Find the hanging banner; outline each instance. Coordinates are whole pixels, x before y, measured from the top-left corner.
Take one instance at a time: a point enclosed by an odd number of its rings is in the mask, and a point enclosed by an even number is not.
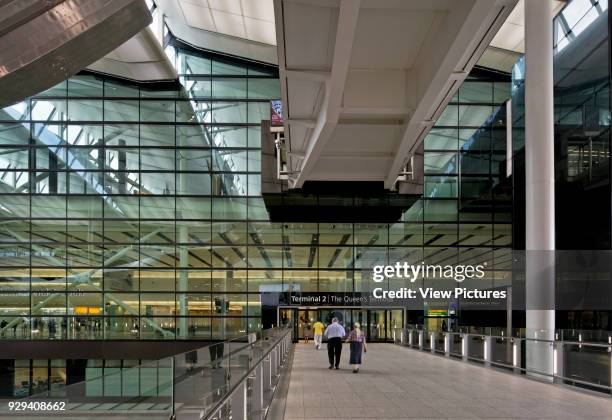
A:
[[[283,108],[281,100],[271,100],[270,103],[270,109],[271,117],[270,115],[271,125],[274,127],[283,126],[284,121],[283,120]]]

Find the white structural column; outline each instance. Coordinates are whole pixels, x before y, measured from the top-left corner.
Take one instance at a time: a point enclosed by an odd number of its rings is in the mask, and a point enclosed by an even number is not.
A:
[[[555,319],[554,302],[555,283],[554,278],[555,220],[554,174],[554,134],[553,57],[552,1],[525,0],[525,144],[526,178],[526,321],[527,339],[553,340],[554,336]],[[527,341],[526,352],[527,369],[532,372],[538,372],[549,379],[553,369],[553,347],[551,343]]]

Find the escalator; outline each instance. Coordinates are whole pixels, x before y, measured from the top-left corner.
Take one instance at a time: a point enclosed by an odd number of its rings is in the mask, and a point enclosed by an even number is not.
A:
[[[27,0],[7,0],[0,3],[0,101],[1,108],[43,91],[66,79],[115,49],[151,23],[151,15],[144,0],[52,0],[47,1]]]

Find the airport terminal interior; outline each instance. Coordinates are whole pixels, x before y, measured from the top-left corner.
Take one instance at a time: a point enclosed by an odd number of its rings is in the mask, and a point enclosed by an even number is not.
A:
[[[7,411],[11,401],[66,401],[68,415],[171,419],[432,418],[609,418],[612,414],[612,170],[610,159],[612,22],[606,0],[61,0],[49,2],[0,0],[0,405],[0,417],[32,414]],[[340,373],[327,371],[327,337],[318,351],[313,343],[313,324],[330,325],[335,317],[348,331],[358,322],[370,347],[359,376],[340,376],[350,371],[346,344]],[[503,303],[462,299],[372,300],[373,288],[449,287],[505,292]],[[482,269],[484,275],[456,283],[440,276],[373,280],[375,267],[404,263]]]

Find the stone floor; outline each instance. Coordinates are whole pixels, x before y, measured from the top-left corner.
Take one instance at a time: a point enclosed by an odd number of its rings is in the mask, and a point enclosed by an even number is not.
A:
[[[593,395],[561,386],[542,383],[519,376],[440,357],[391,344],[370,344],[359,374],[353,374],[348,363],[348,347],[344,345],[340,370],[328,370],[327,353],[325,346],[318,352],[309,344],[298,344],[295,352],[285,410],[285,420],[318,418],[337,419],[403,419],[407,418],[448,419],[524,419],[612,419],[612,398]]]

